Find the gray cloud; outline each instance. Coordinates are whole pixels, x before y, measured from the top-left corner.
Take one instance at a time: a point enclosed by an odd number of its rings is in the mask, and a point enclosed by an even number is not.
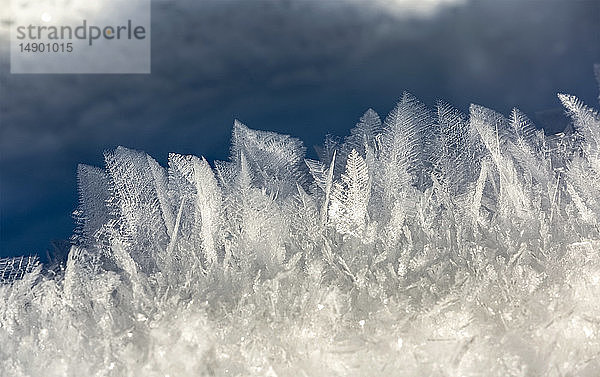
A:
[[[405,89],[431,104],[440,97],[465,109],[471,101],[506,111],[517,104],[528,113],[558,105],[553,94],[560,90],[580,95],[584,100],[597,99],[591,68],[594,61],[600,60],[599,23],[600,5],[592,1],[438,2],[427,10],[410,11],[410,2],[386,0],[376,1],[186,1],[153,2],[152,27],[152,75],[10,75],[6,57],[0,64],[0,157],[2,228],[2,253],[32,251],[43,247],[54,230],[56,237],[66,237],[70,231],[69,213],[75,205],[75,167],[77,162],[102,164],[101,150],[119,145],[143,149],[164,161],[168,151],[206,155],[209,159],[226,158],[232,121],[237,116],[251,127],[295,134],[310,146],[319,142],[327,132],[344,134],[368,106],[385,114]]]

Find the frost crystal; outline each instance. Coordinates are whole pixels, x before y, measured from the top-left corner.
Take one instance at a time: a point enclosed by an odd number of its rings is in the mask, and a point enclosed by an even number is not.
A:
[[[15,280],[22,279],[27,274],[32,273],[39,264],[36,256],[23,256],[22,257],[8,258],[0,258],[0,283],[9,283]]]
[[[558,95],[573,123],[564,133],[547,137],[517,108],[507,116],[473,104],[467,116],[442,101],[432,111],[407,92],[383,122],[369,109],[341,143],[328,138],[318,160],[305,159],[305,148],[297,138],[255,130],[235,121],[230,159],[209,164],[204,158],[171,154],[166,169],[145,153],[120,147],[105,154],[106,168],[78,167],[80,203],[74,214],[77,224],[68,258],[60,268],[42,267],[33,256],[0,260],[0,374],[8,376],[377,376],[592,376],[600,374],[600,114],[571,95]]]

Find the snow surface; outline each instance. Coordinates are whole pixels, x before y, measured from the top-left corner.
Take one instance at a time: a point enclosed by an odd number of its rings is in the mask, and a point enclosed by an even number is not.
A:
[[[105,154],[106,168],[78,166],[80,205],[75,214],[78,224],[66,263],[43,266],[31,257],[0,259],[0,376],[598,376],[600,365],[600,115],[573,96],[558,95],[574,123],[565,133],[546,137],[516,108],[507,117],[473,104],[467,117],[442,101],[432,111],[406,93],[384,121],[369,109],[344,140],[327,139],[318,160],[305,160],[304,144],[293,137],[249,129],[237,121],[234,126],[230,161],[210,164],[203,158],[171,154],[166,169],[145,153],[120,147]]]

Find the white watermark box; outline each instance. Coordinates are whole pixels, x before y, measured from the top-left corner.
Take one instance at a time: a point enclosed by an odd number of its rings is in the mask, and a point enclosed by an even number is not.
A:
[[[116,73],[150,73],[151,67],[150,60],[151,44],[150,31],[151,17],[150,0],[34,0],[12,0],[13,21],[11,25],[10,51],[11,73]]]

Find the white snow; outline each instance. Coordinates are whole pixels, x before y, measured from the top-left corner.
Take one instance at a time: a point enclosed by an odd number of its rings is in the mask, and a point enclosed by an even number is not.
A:
[[[560,376],[594,376],[600,372],[600,225],[600,115],[573,96],[559,95],[573,121],[574,131],[550,137],[535,129],[525,115],[515,109],[508,117],[474,104],[467,116],[441,101],[433,111],[406,93],[384,122],[370,109],[345,140],[337,144],[329,140],[321,151],[320,161],[305,160],[305,148],[299,140],[235,123],[230,161],[210,164],[202,158],[170,154],[167,169],[142,152],[121,148],[106,153],[106,169],[79,166],[80,205],[75,214],[78,223],[69,257],[62,269],[44,270],[35,258],[0,259],[0,375],[5,376]]]

